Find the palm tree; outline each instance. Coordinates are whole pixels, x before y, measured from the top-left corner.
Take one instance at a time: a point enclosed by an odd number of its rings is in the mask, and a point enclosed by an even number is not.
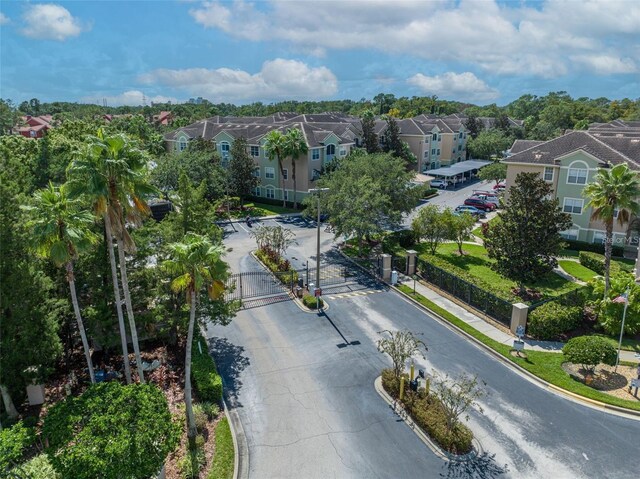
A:
[[[87,249],[93,243],[97,242],[97,236],[88,229],[93,222],[91,213],[79,211],[78,201],[69,199],[64,187],[56,187],[50,182],[47,188],[37,191],[34,195],[35,207],[24,207],[34,212],[36,217],[31,223],[35,250],[39,256],[50,259],[58,267],[64,266],[71,293],[73,307],[83,345],[91,382],[95,384],[95,379],[90,350],[85,331],[76,293],[73,264],[79,253]]]
[[[277,159],[280,172],[280,178],[279,183],[282,191],[283,207],[286,207],[286,201],[284,195],[284,186],[283,182],[284,176],[284,169],[282,160],[286,155],[286,149],[285,136],[278,130],[273,130],[266,135],[265,138],[264,149],[270,161]]]
[[[139,222],[140,213],[148,213],[148,208],[141,195],[155,191],[146,181],[144,174],[145,161],[140,151],[130,148],[125,135],[105,136],[100,128],[96,137],[89,137],[88,154],[73,161],[68,170],[68,187],[71,195],[84,195],[92,200],[95,215],[104,219],[106,235],[108,242],[114,292],[119,323],[127,382],[131,384],[131,374],[128,359],[127,342],[117,277],[117,272],[112,237],[117,239],[121,279],[140,382],[144,384],[144,378],[136,328],[127,277],[125,252],[135,252],[135,244],[125,228],[126,221]]]
[[[640,184],[637,173],[630,171],[626,163],[621,163],[610,169],[600,169],[595,177],[595,181],[584,188],[583,195],[588,198],[587,207],[593,207],[592,219],[601,220],[605,225],[605,287],[604,294],[606,298],[610,284],[610,265],[612,253],[613,233],[613,227],[616,210],[618,213],[617,218],[620,225],[628,223],[633,215],[640,215],[640,205],[638,201],[640,194]]]
[[[213,245],[206,237],[189,232],[184,238],[183,242],[174,243],[169,245],[170,258],[164,262],[164,266],[173,277],[171,288],[176,292],[186,292],[188,302],[190,306],[190,313],[186,345],[185,364],[185,385],[184,390],[187,419],[188,436],[190,441],[194,441],[197,433],[192,405],[191,388],[191,359],[196,307],[200,293],[205,286],[211,299],[218,299],[222,296],[224,289],[224,281],[227,275],[227,265],[221,258],[223,254],[223,248],[219,245]]]
[[[308,147],[304,136],[301,130],[297,128],[288,129],[284,142],[286,155],[290,156],[292,164],[293,194],[294,209],[297,209],[296,193],[297,189],[296,178],[296,161],[299,156],[308,152]]]

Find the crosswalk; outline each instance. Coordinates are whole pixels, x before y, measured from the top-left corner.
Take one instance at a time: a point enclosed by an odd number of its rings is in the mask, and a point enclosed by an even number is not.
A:
[[[369,295],[371,294],[384,292],[384,290],[366,290],[362,291],[357,291],[342,293],[327,295],[325,295],[326,298],[331,300],[336,299],[340,299],[352,297]]]

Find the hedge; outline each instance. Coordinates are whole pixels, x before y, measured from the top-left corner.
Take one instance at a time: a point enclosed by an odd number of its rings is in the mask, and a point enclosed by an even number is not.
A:
[[[574,364],[580,364],[586,370],[593,374],[597,365],[603,363],[609,365],[614,365],[617,357],[617,351],[606,339],[598,336],[582,336],[573,338],[566,343],[562,351],[567,360]]]
[[[437,444],[450,453],[460,455],[469,453],[472,449],[473,432],[463,424],[458,424],[452,433],[447,430],[445,417],[442,404],[435,394],[429,394],[423,389],[417,392],[411,391],[408,382],[405,382],[405,395],[402,403],[411,417]],[[383,369],[382,374],[382,382],[384,390],[396,400],[399,396],[399,381],[391,369]]]
[[[303,303],[307,308],[312,309],[318,309],[318,303],[316,299],[318,300],[320,304],[320,308],[324,308],[324,302],[321,298],[317,298],[311,295],[307,295],[303,297]]]
[[[200,333],[194,334],[194,342],[192,356],[192,363],[191,376],[200,401],[203,402],[211,402],[220,403],[222,400],[223,389],[221,376],[218,373],[213,358],[208,354],[208,350],[205,345],[201,354],[197,344],[200,340],[204,341]]]
[[[583,309],[578,306],[565,306],[555,301],[551,301],[540,306],[533,310],[529,316],[528,325],[528,332],[532,337],[543,340],[561,339],[560,335],[576,328],[581,323],[583,316]]]
[[[290,266],[287,260],[280,259],[280,265],[276,264],[268,255],[265,251],[259,249],[254,253],[260,261],[278,278],[280,282],[287,286],[291,286],[297,284],[299,277],[298,272],[290,268]]]
[[[604,275],[604,267],[605,259],[604,255],[592,252],[582,251],[579,254],[579,260],[580,264],[594,271],[600,275]],[[610,266],[610,275],[613,275],[621,270],[620,266],[615,262],[611,261]]]
[[[0,472],[4,471],[10,467],[20,463],[26,450],[35,442],[35,437],[33,429],[24,425],[22,421],[9,428],[3,429],[0,433]]]
[[[604,244],[598,243],[591,243],[579,241],[565,239],[564,242],[568,244],[568,249],[579,251],[593,252],[595,253],[604,254]],[[624,248],[620,246],[612,245],[612,256],[623,256]]]

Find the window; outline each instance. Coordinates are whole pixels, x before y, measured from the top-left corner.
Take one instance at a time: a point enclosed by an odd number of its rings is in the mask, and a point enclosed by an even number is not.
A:
[[[587,177],[587,173],[588,173],[587,169],[569,168],[567,183],[572,184],[582,184],[582,185],[586,184]]]
[[[340,148],[339,152],[340,156],[346,156],[346,148]]]
[[[554,171],[552,167],[545,167],[544,170],[544,180],[550,182],[554,181],[553,180],[553,177]]]
[[[441,150],[439,149],[437,149],[437,153],[435,153],[439,156],[441,152]]]
[[[578,240],[579,233],[579,229],[577,228],[572,228],[570,229],[560,233],[562,237],[568,240]]]
[[[265,190],[266,194],[265,193],[266,198],[271,199],[275,199],[275,189],[273,188],[268,188],[268,186]]]
[[[288,169],[283,169],[283,180],[287,180],[288,178]]]
[[[440,135],[439,133],[437,138],[439,142],[441,139],[441,134]]]
[[[180,152],[184,151],[187,147],[187,141],[185,138],[181,138],[179,141],[179,143],[178,148]]]
[[[254,169],[253,176],[259,178],[260,176],[260,167],[257,167]]]
[[[220,146],[223,159],[224,158],[228,158],[229,154],[230,147],[228,142],[221,142]]]
[[[319,160],[320,158],[320,149],[313,149],[312,152],[312,160]]]
[[[288,190],[284,190],[284,200],[287,201],[289,200],[289,192]]]
[[[272,167],[265,167],[265,178],[268,179],[274,179],[275,177],[275,169]]]
[[[424,151],[424,159],[428,159],[429,155],[428,149],[427,151]]]
[[[458,151],[461,151],[462,149],[462,145],[458,145]]]
[[[332,144],[328,144],[326,148],[326,154],[327,156],[331,155],[335,155],[335,145]]]
[[[436,149],[432,149],[431,152],[431,153],[434,157],[436,153]]]
[[[584,201],[583,199],[565,198],[563,205],[563,211],[567,213],[579,215],[583,212],[582,211]]]
[[[261,189],[260,187],[256,187],[254,190],[254,194],[256,197],[260,197],[261,195]]]
[[[250,153],[252,157],[258,157],[259,155],[259,146],[250,146]]]
[[[438,137],[437,133],[434,133],[432,136],[432,140],[435,141],[437,141]]]
[[[596,231],[594,234],[592,242],[595,244],[603,244],[605,243],[606,235],[604,232]]]

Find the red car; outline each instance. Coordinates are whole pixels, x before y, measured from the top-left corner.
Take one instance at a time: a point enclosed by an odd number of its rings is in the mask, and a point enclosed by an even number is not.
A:
[[[492,211],[496,209],[496,205],[485,200],[480,199],[476,198],[468,198],[464,201],[464,205],[472,206],[477,208],[486,212]]]

